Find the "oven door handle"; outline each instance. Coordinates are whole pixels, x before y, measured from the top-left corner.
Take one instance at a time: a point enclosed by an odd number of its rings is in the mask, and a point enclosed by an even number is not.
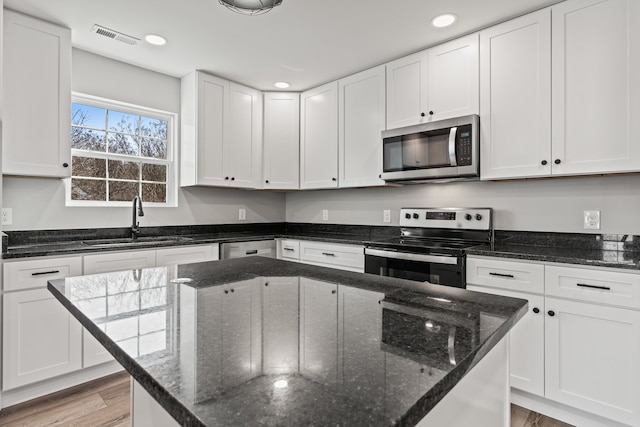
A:
[[[458,259],[456,256],[438,255],[418,254],[383,250],[377,249],[365,248],[365,255],[404,260],[445,264],[451,264],[453,265],[458,264]]]

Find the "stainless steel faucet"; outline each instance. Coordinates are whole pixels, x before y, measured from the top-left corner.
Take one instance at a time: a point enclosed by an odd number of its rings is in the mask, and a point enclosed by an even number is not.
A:
[[[140,196],[136,195],[133,200],[132,224],[131,229],[131,238],[135,241],[140,233],[140,228],[139,223],[137,220],[137,216],[144,216],[144,212],[142,206],[142,202]],[[136,213],[136,206],[138,211]],[[136,205],[137,201],[137,206]]]

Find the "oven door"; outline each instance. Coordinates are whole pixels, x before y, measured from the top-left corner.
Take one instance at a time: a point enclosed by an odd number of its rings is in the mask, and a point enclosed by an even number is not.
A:
[[[462,288],[466,288],[464,257],[446,255],[422,254],[402,252],[375,248],[365,248],[365,272],[378,275],[429,283]]]

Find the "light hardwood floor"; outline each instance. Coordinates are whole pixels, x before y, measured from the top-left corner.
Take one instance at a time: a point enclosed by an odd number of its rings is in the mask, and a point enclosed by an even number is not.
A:
[[[127,372],[116,374],[31,401],[0,410],[0,426],[31,427],[72,427],[130,427],[130,404],[129,377]],[[512,404],[511,413],[512,418],[511,427],[573,427],[571,426]]]

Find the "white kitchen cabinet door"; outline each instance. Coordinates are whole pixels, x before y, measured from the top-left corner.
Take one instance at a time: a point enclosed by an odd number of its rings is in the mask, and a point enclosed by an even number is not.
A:
[[[82,334],[83,362],[82,364],[83,368],[94,366],[111,361],[115,360],[111,354],[85,329],[83,327]]]
[[[286,374],[297,374],[299,370],[299,312],[299,277],[266,277],[262,288],[263,304],[263,375]]]
[[[488,28],[480,32],[480,57],[481,95],[480,100],[481,164],[480,171],[482,180],[543,176],[550,175],[552,166],[551,149],[551,13],[548,8]]]
[[[301,119],[300,130],[301,134],[300,149],[300,188],[304,189],[325,188],[338,188],[338,82],[335,81],[302,93],[301,98]]]
[[[156,266],[166,266],[218,260],[219,258],[219,244],[207,245],[180,246],[167,248],[161,248],[156,250]]]
[[[344,391],[356,401],[361,401],[367,407],[384,408],[385,388],[385,353],[381,350],[382,340],[382,307],[380,302],[386,296],[382,293],[342,286],[338,286],[339,355],[338,360],[343,360],[339,367],[343,370],[339,375],[342,379]]]
[[[4,10],[4,36],[3,87],[2,174],[53,177],[70,177],[71,149],[70,130],[71,112],[71,30],[10,11]]]
[[[230,166],[229,175],[229,186],[241,188],[255,188],[260,187],[262,172],[262,94],[257,90],[230,82],[229,89],[229,121],[227,125],[228,132],[224,144],[224,151],[230,155],[224,159],[226,165]]]
[[[336,385],[338,381],[338,307],[337,288],[336,284],[300,277],[300,374],[323,385]]]
[[[395,60],[386,64],[387,95],[387,114],[386,127],[390,129],[417,124],[430,121],[431,117],[428,113],[428,51],[423,51]]]
[[[544,396],[545,356],[545,350],[544,341],[545,337],[544,324],[544,296],[474,285],[467,285],[468,290],[516,298],[527,299],[529,304],[529,311],[518,322],[509,333],[509,356],[510,386],[540,396]]]
[[[141,250],[139,251],[118,252],[108,253],[103,253],[92,255],[88,255],[84,256],[84,274],[94,274],[126,270],[146,268],[155,266],[155,250]]]
[[[81,325],[46,288],[6,293],[3,296],[3,390],[8,390],[77,370],[82,367],[82,356]]]
[[[195,185],[226,186],[230,179],[225,180],[228,166],[225,162],[225,149],[224,142],[227,138],[227,118],[229,114],[229,81],[197,71],[186,75],[181,82],[181,94],[182,98],[181,109],[181,186]]]
[[[476,33],[428,49],[428,100],[430,120],[441,120],[479,113],[479,67],[478,34]]]
[[[545,395],[550,399],[633,426],[640,426],[640,364],[640,312],[633,310],[615,308],[546,297],[545,306],[547,313],[545,320]]]
[[[552,146],[553,174],[561,175],[640,171],[640,146],[635,126],[640,115],[640,3],[636,0],[569,0],[552,7],[552,83],[552,101],[553,121]]]
[[[264,100],[263,171],[263,189],[299,189],[300,141],[300,97],[298,93],[285,92],[283,93],[264,93]]]
[[[381,133],[385,128],[385,66],[380,66],[339,80],[339,87],[339,187],[359,187],[384,185],[385,183],[380,177],[382,170],[382,142]]]
[[[222,299],[222,385],[224,389],[228,389],[250,380],[261,374],[262,365],[261,334],[262,327],[261,290],[261,284],[256,280],[247,280],[226,285]]]

